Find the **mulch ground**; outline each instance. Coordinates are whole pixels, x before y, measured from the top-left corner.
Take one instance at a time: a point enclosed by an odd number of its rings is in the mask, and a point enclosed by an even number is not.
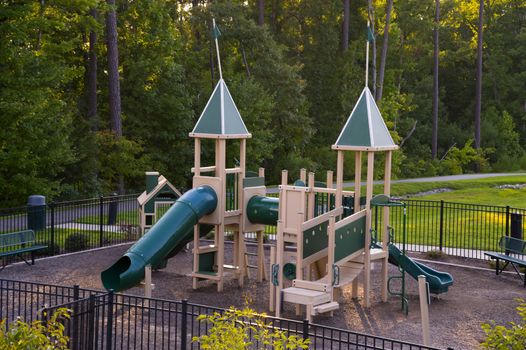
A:
[[[469,349],[477,348],[484,337],[480,324],[492,320],[499,324],[520,320],[515,310],[517,303],[514,298],[526,298],[526,289],[515,274],[495,275],[494,271],[452,266],[431,262],[427,263],[430,267],[451,273],[455,281],[449,292],[433,299],[429,308],[432,345],[440,348]],[[411,277],[407,277],[407,290],[409,301],[409,315],[405,316],[400,309],[400,300],[392,296],[386,303],[380,302],[379,265],[372,270],[372,290],[371,307],[367,309],[362,306],[362,292],[360,288],[358,300],[352,300],[350,288],[344,288],[340,302],[340,309],[334,312],[334,316],[316,316],[313,322],[390,338],[420,343],[422,339],[417,283]],[[187,299],[191,302],[218,307],[243,307],[247,300],[253,309],[268,312],[268,282],[259,283],[255,282],[255,271],[251,271],[253,278],[247,281],[243,289],[239,288],[235,279],[225,282],[224,292],[218,294],[212,282],[200,282],[198,290],[193,290],[191,278],[187,277],[192,268],[192,254],[188,251],[183,251],[170,260],[167,268],[153,273],[154,297],[169,299]],[[116,261],[130,247],[126,245],[94,251],[37,260],[35,266],[20,264],[10,265],[0,274],[0,278],[66,285],[78,284],[82,287],[102,289],[99,273]],[[488,262],[448,257],[441,257],[440,261],[490,269]],[[294,312],[294,306],[286,304],[283,317],[298,319]],[[125,292],[136,295],[143,295],[144,291],[138,286]],[[390,276],[398,273],[397,268],[390,265]],[[232,248],[227,244],[227,251]]]

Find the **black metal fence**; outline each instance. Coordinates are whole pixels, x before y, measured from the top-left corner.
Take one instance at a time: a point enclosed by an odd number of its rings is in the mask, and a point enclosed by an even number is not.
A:
[[[209,332],[210,324],[203,320],[199,319],[199,315],[210,315],[216,312],[221,313],[226,310],[180,301],[173,301],[102,292],[74,287],[66,287],[27,282],[0,280],[0,318],[10,323],[19,317],[28,322],[38,319],[44,320],[60,308],[71,310],[71,319],[62,320],[65,326],[65,334],[70,338],[69,347],[76,350],[93,349],[199,349],[199,344],[191,340],[195,337],[199,337]],[[309,349],[386,349],[399,350],[436,349],[421,345],[315,324],[311,324],[306,321],[298,321],[265,316],[265,322],[272,329],[279,329],[287,334],[310,340]],[[260,343],[249,333],[254,344],[251,348],[273,348]]]
[[[13,232],[30,229],[35,231],[37,244],[46,244],[49,248],[41,253],[45,255],[54,255],[112,245],[136,240],[140,234],[138,211],[137,194],[112,196],[65,202],[55,202],[37,207],[33,206],[27,206],[15,208],[0,209],[0,233]]]
[[[484,251],[499,251],[498,242],[502,235],[524,238],[523,233],[526,226],[526,209],[487,205],[482,205],[411,199],[404,199],[407,209],[406,243],[408,250],[419,252],[439,251],[449,255],[469,258],[484,259]],[[394,229],[395,242],[401,244],[403,240],[403,207],[390,207],[390,224]],[[382,227],[382,208],[375,208],[375,221],[378,227]]]

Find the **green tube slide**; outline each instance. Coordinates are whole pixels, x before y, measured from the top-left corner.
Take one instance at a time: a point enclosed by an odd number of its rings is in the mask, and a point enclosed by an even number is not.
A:
[[[247,204],[247,217],[250,222],[257,224],[271,225],[274,226],[276,225],[278,220],[279,206],[279,198],[266,197],[260,196],[253,196]]]
[[[217,205],[218,200],[215,191],[209,186],[201,186],[187,192],[177,200],[155,225],[140,239],[113,265],[101,273],[101,279],[105,288],[117,292],[133,287],[144,279],[144,269],[148,264],[155,268],[165,264],[166,259],[174,255],[179,250],[193,237],[193,228],[198,222],[200,218],[213,212]],[[201,235],[212,229],[208,224],[203,229]]]

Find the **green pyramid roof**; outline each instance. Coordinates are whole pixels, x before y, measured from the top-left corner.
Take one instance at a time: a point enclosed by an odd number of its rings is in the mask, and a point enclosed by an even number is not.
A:
[[[251,136],[247,129],[224,80],[220,79],[215,88],[192,132],[189,137],[214,138],[250,138]]]
[[[372,95],[368,87],[365,87],[360,96],[338,138],[332,148],[339,150],[367,150],[369,151],[392,150],[399,148],[394,142],[384,121]]]

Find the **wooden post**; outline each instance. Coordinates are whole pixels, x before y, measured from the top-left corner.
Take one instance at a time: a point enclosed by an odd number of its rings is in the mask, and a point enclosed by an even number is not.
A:
[[[424,275],[418,275],[418,282],[420,305],[421,317],[422,321],[423,343],[424,345],[429,346],[430,344],[430,337],[429,318],[428,303],[428,299],[426,283],[426,279]]]
[[[244,229],[243,220],[241,219],[245,213],[243,211],[242,205],[244,197],[243,184],[243,179],[245,178],[246,158],[246,139],[240,139],[240,163],[239,167],[241,172],[238,175],[237,189],[238,193],[236,210],[237,209],[241,210],[241,214],[238,225],[239,246],[238,257],[239,264],[238,265],[239,278],[238,282],[240,287],[243,287],[244,283],[244,277],[248,275],[248,265],[246,257],[246,247]]]
[[[200,237],[199,232],[199,224],[194,226],[194,244],[193,255],[194,259],[193,264],[193,272],[197,274],[199,267],[199,253],[198,255]],[[194,141],[194,172],[194,176],[200,176],[201,160],[200,162],[201,156],[201,143],[199,138],[195,138]],[[198,279],[194,277],[192,279],[192,288],[197,290],[197,285]]]
[[[341,206],[342,206],[342,201],[343,183],[344,161],[344,152],[338,149],[337,154],[337,163],[336,184],[336,190],[335,207],[337,208]]]
[[[193,253],[194,251],[193,257],[194,255],[193,268],[193,273],[197,273],[199,269],[199,241],[200,239],[199,224],[198,224],[194,226],[194,246]],[[194,290],[197,289],[198,278],[194,277],[192,279],[192,287]],[[216,234],[217,236],[217,231]]]
[[[194,176],[199,176],[200,174],[201,160],[200,162],[201,150],[201,143],[199,138],[195,138],[194,141],[195,150],[194,151]]]
[[[354,190],[354,212],[356,213],[360,211],[361,184],[361,179],[362,157],[362,153],[359,151],[355,151],[355,176],[354,183],[355,183]],[[352,283],[352,290],[351,295],[354,300],[358,297],[358,275]]]
[[[372,198],[373,192],[374,158],[374,152],[369,151],[367,154],[367,173],[366,196],[366,208],[367,212],[366,219],[365,245],[364,264],[364,306],[369,308],[370,304],[370,277],[371,271],[370,250],[371,240],[372,214],[370,203]]]
[[[281,183],[283,185],[287,185],[288,183],[288,171],[286,170],[282,170]]]
[[[361,186],[361,182],[362,152],[358,151],[355,154],[355,176],[354,205],[354,211],[355,213],[359,211],[360,211],[360,206]]]
[[[386,257],[382,259],[382,272],[381,297],[383,302],[387,302],[388,296],[388,289],[387,285],[388,279],[388,248],[389,234],[388,229],[390,220],[389,215],[390,214],[389,207],[383,207],[383,219],[384,225],[383,229],[382,246],[383,251],[386,252]],[[384,185],[384,195],[390,196],[391,177],[391,173],[392,151],[387,151],[385,155]]]
[[[147,298],[151,298],[152,296],[152,291],[153,287],[152,282],[152,272],[151,265],[147,265],[146,267],[145,265],[145,276],[144,283],[145,297]]]
[[[281,317],[281,290],[283,286],[283,272],[282,274],[283,264],[284,243],[283,234],[283,223],[280,219],[277,224],[277,242],[276,259],[276,263],[278,266],[278,284],[275,288],[275,313],[276,317]]]
[[[315,175],[313,172],[309,172],[308,177],[308,186],[310,190],[308,194],[308,198],[307,207],[308,208],[306,220],[314,218],[315,195],[314,191],[315,179]]]
[[[327,178],[326,180],[328,190],[333,188],[333,171],[329,170],[328,172],[327,170]],[[329,194],[328,197],[327,204],[329,211],[331,207],[331,195]]]
[[[301,168],[300,171],[300,180],[304,182],[305,184],[307,181],[307,173],[305,168]]]
[[[215,156],[216,160],[216,177],[221,177],[221,198],[219,198],[220,203],[218,205],[222,212],[221,214],[224,215],[225,205],[226,183],[226,174],[225,170],[226,164],[226,140],[222,139],[216,139],[216,152]],[[225,231],[224,222],[222,222],[216,226],[217,266],[217,275],[219,279],[217,283],[217,291],[222,293],[224,284],[224,264],[225,260],[224,249],[224,235]]]
[[[304,221],[305,217],[305,213],[300,211],[297,215],[298,215],[298,223],[296,228],[297,232],[296,237],[296,244],[297,248],[296,253],[296,280],[304,280],[303,252],[303,242],[302,225]],[[297,316],[301,315],[301,304],[296,304],[295,308]],[[305,208],[305,199],[302,204],[303,204],[301,208]],[[301,197],[305,198],[305,194]],[[309,314],[306,315],[309,317]]]

